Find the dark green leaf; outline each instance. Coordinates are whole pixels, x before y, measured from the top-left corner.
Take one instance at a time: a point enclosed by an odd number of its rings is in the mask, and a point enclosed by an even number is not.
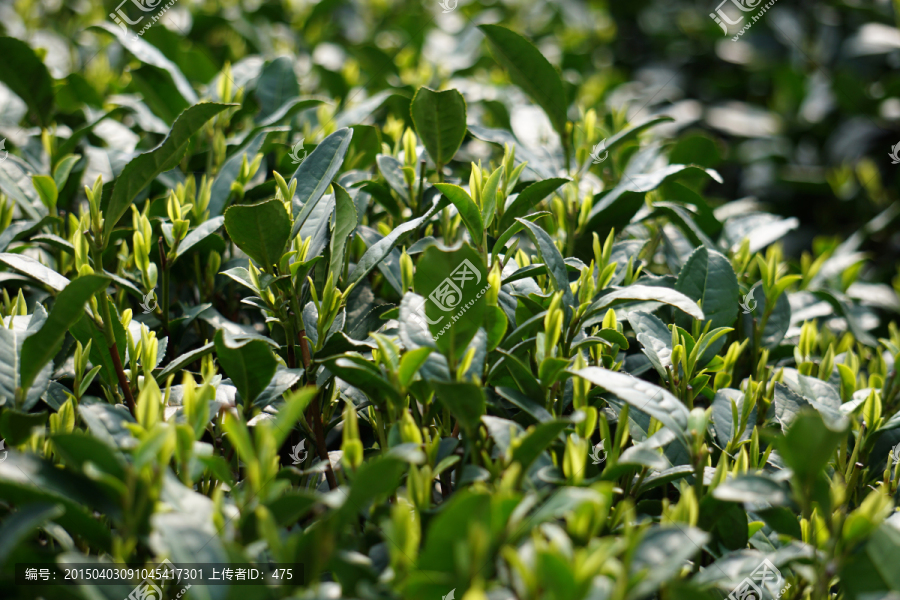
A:
[[[389,187],[408,203],[410,202],[409,189],[403,176],[402,165],[398,160],[391,156],[380,154],[376,158],[376,162],[379,171],[385,179]]]
[[[48,415],[46,412],[36,413],[27,413],[8,408],[0,414],[0,435],[7,444],[14,445],[19,445],[25,443],[31,437],[32,433],[35,428],[43,428],[47,421]]]
[[[69,284],[69,280],[58,273],[29,256],[19,254],[5,253],[0,253],[0,260],[8,265],[57,291],[61,291]]]
[[[262,129],[226,160],[219,170],[213,182],[208,209],[211,217],[216,217],[221,215],[225,209],[232,194],[231,187],[239,175],[245,155],[248,163],[253,161],[256,155],[262,148],[269,134],[280,129],[275,127]]]
[[[274,199],[257,204],[251,205],[237,205],[229,207],[225,212],[224,223],[229,236],[236,245],[264,270],[268,271],[271,267],[279,262],[289,240],[291,225],[285,206],[280,200]]]
[[[105,288],[109,281],[106,277],[95,275],[85,275],[74,280],[60,292],[46,321],[39,331],[25,340],[22,349],[21,386],[26,389],[31,386],[36,376],[47,362],[59,351],[66,333],[81,317],[84,312],[85,305],[95,293]]]
[[[256,96],[259,102],[260,108],[258,119],[264,119],[271,115],[280,107],[291,99],[297,97],[300,91],[294,69],[293,61],[289,57],[282,56],[276,58],[264,66],[256,87]]]
[[[576,375],[612,393],[630,405],[654,417],[681,439],[685,439],[688,419],[688,411],[684,404],[667,390],[624,373],[611,371],[600,367],[589,367],[576,371],[570,371],[571,374]]]
[[[785,464],[793,470],[794,474],[799,480],[809,484],[822,470],[831,458],[833,453],[845,435],[842,430],[834,428],[823,421],[822,417],[813,411],[802,411],[791,424],[783,438],[779,438],[776,442],[781,456]]]
[[[432,385],[435,389],[438,397],[449,409],[452,415],[458,419],[463,428],[472,436],[480,422],[481,416],[485,414],[485,398],[480,386],[465,382],[444,382],[432,381]]]
[[[345,252],[350,236],[358,224],[358,217],[356,208],[350,196],[341,186],[334,184],[335,194],[335,223],[331,238],[331,260],[330,271],[333,275],[334,281],[338,281],[343,272]]]
[[[404,235],[425,223],[439,210],[446,205],[445,202],[439,202],[421,217],[403,223],[393,229],[393,231],[378,242],[370,246],[350,274],[347,284],[354,284],[364,277],[383,260],[389,255],[396,245]]]
[[[56,466],[31,454],[10,455],[0,466],[0,494],[7,501],[19,506],[32,505],[36,503],[63,504],[66,512],[55,520],[70,532],[88,543],[106,551],[111,551],[111,536],[108,526],[97,520],[93,514],[94,509],[116,520],[121,516],[121,510],[104,492],[98,484],[85,477]]]
[[[250,405],[268,384],[275,372],[277,363],[267,343],[257,340],[237,341],[232,334],[224,330],[216,331],[215,344],[217,357],[219,362],[238,390],[246,405]]]
[[[534,241],[540,258],[548,268],[556,290],[562,292],[566,304],[571,305],[575,302],[569,285],[568,272],[563,258],[550,236],[540,226],[519,217],[517,221],[525,227]]]
[[[673,117],[665,116],[652,118],[637,125],[632,125],[623,129],[608,139],[604,145],[605,150],[611,150],[623,143],[634,138],[643,131],[659,124],[674,121]]]
[[[352,138],[353,130],[348,128],[344,128],[336,131],[323,140],[299,166],[291,178],[297,180],[297,189],[292,205],[295,218],[291,232],[291,238],[295,237],[336,175],[342,164]]]
[[[469,194],[463,188],[452,184],[438,183],[434,185],[458,210],[468,230],[473,243],[480,246],[484,237],[485,230],[482,216],[476,204]]]
[[[466,131],[466,103],[461,93],[452,89],[438,92],[422,86],[415,94],[410,107],[411,115],[416,131],[433,161],[440,167],[450,162],[463,141]]]
[[[767,477],[759,475],[746,474],[734,479],[726,481],[717,486],[713,492],[713,496],[717,499],[725,501],[742,503],[747,502],[763,504],[767,503],[773,506],[783,506],[789,503],[790,495],[783,485]]]
[[[445,251],[435,246],[429,247],[419,260],[415,272],[414,283],[416,292],[425,298],[425,317],[438,348],[447,355],[459,358],[481,326],[486,304],[485,289],[488,285],[486,270],[480,255],[465,242],[459,250]]]
[[[185,153],[192,136],[204,126],[209,119],[233,105],[210,103],[201,103],[190,107],[179,115],[164,142],[154,149],[142,154],[131,160],[117,177],[109,203],[104,209],[104,239],[109,240],[113,229],[140,192],[160,174],[178,165]],[[117,30],[112,25],[106,24],[110,28]]]
[[[34,530],[53,520],[57,519],[65,513],[64,505],[43,502],[39,502],[24,507],[6,517],[0,527],[0,567],[4,566],[7,559],[21,542],[28,538]]]
[[[116,37],[120,44],[142,62],[166,71],[171,77],[179,93],[188,104],[195,104],[197,100],[197,95],[179,68],[157,48],[140,37],[122,29],[110,22],[101,22],[92,26],[106,31]]]
[[[498,25],[480,25],[479,29],[484,33],[490,42],[493,53],[499,62],[508,72],[513,83],[521,88],[544,110],[560,137],[566,137],[565,127],[567,120],[566,114],[568,107],[565,89],[559,74],[534,45],[519,34]]]
[[[0,37],[0,56],[5,57],[0,63],[0,81],[24,101],[29,111],[30,118],[45,128],[51,124],[54,101],[53,80],[47,68],[32,48],[24,41],[10,37]]]
[[[85,433],[76,431],[72,433],[55,433],[51,438],[55,450],[63,459],[68,467],[76,467],[82,471],[87,463],[92,463],[108,474],[120,479],[124,478],[125,471],[122,459],[118,456],[114,449],[96,437]]]
[[[648,530],[635,550],[629,570],[630,575],[636,583],[627,596],[628,600],[634,600],[651,594],[664,582],[672,578],[686,565],[688,560],[700,551],[709,539],[709,535],[698,529],[688,526],[665,527],[657,526]],[[640,573],[642,577],[635,577]]]
[[[699,320],[704,320],[704,311],[690,298],[681,292],[664,287],[640,285],[632,285],[604,295],[591,305],[584,315],[585,323],[590,315],[594,315],[617,303],[625,301],[655,301],[673,306]]]
[[[526,471],[538,457],[571,423],[567,421],[555,420],[538,424],[528,431],[518,447],[513,452],[513,460],[520,463]]]
[[[733,324],[737,315],[740,300],[737,279],[730,262],[725,256],[702,245],[694,251],[680,272],[676,285],[676,289],[697,302],[702,306],[704,318],[712,323],[711,328],[727,327]]]
[[[183,255],[195,245],[219,229],[224,223],[224,217],[221,216],[212,218],[200,224],[186,235],[179,243],[175,259],[176,260]]]
[[[522,217],[541,201],[569,180],[564,178],[552,178],[532,183],[518,194],[518,195],[505,210],[499,224],[499,231],[505,231],[515,223],[517,217]]]

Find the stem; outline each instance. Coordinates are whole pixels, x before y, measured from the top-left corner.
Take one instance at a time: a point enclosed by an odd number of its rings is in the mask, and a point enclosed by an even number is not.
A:
[[[319,394],[317,393],[313,398],[310,409],[313,422],[313,427],[317,449],[320,459],[324,461],[326,465],[326,478],[329,485],[329,489],[333,490],[339,487],[328,456],[319,402]]]
[[[422,160],[420,163],[420,181],[418,193],[418,198],[415,205],[414,212],[414,217],[418,217],[420,213],[422,205],[424,201],[425,176],[426,170],[426,161]]]
[[[446,470],[440,474],[441,492],[442,498],[446,499],[449,498],[452,492],[452,488],[450,472],[449,470]]]
[[[113,330],[111,313],[105,289],[97,292],[96,296],[102,312],[103,323],[102,329],[115,369],[120,387],[122,388],[125,401],[132,415],[135,416],[135,402],[128,379],[125,374],[118,351]],[[103,272],[102,257],[102,250],[97,243],[93,244],[94,263],[97,270]]]
[[[635,500],[637,499],[637,495],[644,480],[649,471],[645,466],[642,470],[640,475],[636,483],[630,488],[630,492],[634,495]]]
[[[576,196],[576,206],[574,211],[566,211],[567,213],[568,229],[566,233],[566,242],[567,256],[574,256],[575,243],[576,239],[578,223],[578,218],[579,212],[577,206],[577,193]]]
[[[703,499],[703,492],[704,486],[703,482],[705,462],[705,454],[701,451],[694,458],[695,462],[694,481],[694,488],[696,499],[698,503]]]
[[[320,459],[324,461],[326,465],[326,477],[330,489],[333,490],[337,488],[337,481],[331,465],[327,450],[321,411],[319,401],[319,393],[317,392],[312,401],[307,413],[307,419],[312,425],[318,454]],[[311,358],[306,336],[305,328],[299,331],[299,335],[302,360],[306,371],[308,381],[310,376],[310,366]]]
[[[169,265],[163,244],[163,238],[161,235],[158,239],[159,254],[162,265],[162,305],[161,309],[162,317],[162,324],[167,336],[170,335],[169,328]]]

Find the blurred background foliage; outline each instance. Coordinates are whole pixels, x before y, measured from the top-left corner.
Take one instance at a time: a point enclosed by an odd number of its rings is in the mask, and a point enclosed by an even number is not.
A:
[[[559,142],[544,114],[503,83],[507,77],[486,51],[477,24],[497,21],[529,37],[562,73],[575,107],[597,109],[605,135],[613,135],[616,125],[667,113],[677,120],[654,131],[666,145],[676,144],[674,159],[716,168],[725,180],[706,189],[711,204],[744,198],[763,203],[770,212],[799,219],[799,228],[783,242],[789,256],[811,246],[819,253],[856,230],[897,198],[897,177],[889,155],[900,118],[900,33],[895,26],[895,8],[888,0],[839,2],[780,0],[738,42],[724,35],[708,14],[716,10],[713,1],[547,2],[462,2],[449,14],[435,1],[207,2],[179,0],[143,35],[197,87],[214,86],[217,75],[227,62],[239,87],[261,76],[279,78],[285,93],[327,93],[344,108],[385,89],[393,92],[388,104],[399,109],[421,85],[457,87],[468,101],[470,122],[512,129],[523,142],[552,147]],[[48,69],[57,80],[54,93],[62,112],[57,122],[76,128],[84,121],[81,102],[98,111],[121,94],[140,94],[169,124],[183,107],[166,70],[136,60],[103,31],[89,28],[120,7],[134,12],[133,4],[20,0],[0,5],[0,29],[45,50]],[[870,277],[889,281],[895,274],[899,238],[891,228],[869,240],[864,248],[875,257]],[[2,134],[13,139],[25,106],[1,87]],[[97,141],[114,171],[138,140]],[[89,134],[100,137],[129,137],[110,124]],[[326,107],[317,116],[326,124],[330,115]],[[476,157],[483,146],[463,148]],[[252,118],[249,108],[234,118]]]

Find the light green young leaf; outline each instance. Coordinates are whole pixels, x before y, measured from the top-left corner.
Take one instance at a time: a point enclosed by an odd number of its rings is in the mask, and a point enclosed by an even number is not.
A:
[[[47,209],[52,212],[56,207],[58,196],[57,186],[52,177],[45,175],[32,175],[32,180],[34,187],[38,194],[42,202]]]

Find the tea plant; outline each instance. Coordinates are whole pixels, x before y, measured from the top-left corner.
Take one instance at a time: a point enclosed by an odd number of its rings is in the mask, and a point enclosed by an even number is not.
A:
[[[886,238],[898,204],[886,189],[881,213],[845,240],[819,239],[795,261],[780,244],[797,220],[768,213],[757,202],[709,203],[707,187],[724,179],[704,158],[704,142],[672,134],[668,115],[635,117],[590,104],[523,34],[501,25],[479,25],[490,83],[542,117],[546,144],[528,144],[504,127],[501,108],[410,56],[396,58],[397,89],[368,90],[351,61],[340,78],[322,77],[316,89],[300,89],[290,58],[249,56],[218,69],[205,57],[189,79],[166,50],[109,22],[92,28],[91,39],[124,68],[95,67],[95,78],[50,75],[43,49],[11,37],[0,38],[0,80],[22,103],[20,126],[0,167],[0,249],[3,326],[0,330],[0,575],[5,595],[18,598],[125,598],[139,581],[109,585],[79,574],[74,585],[22,577],[14,570],[27,564],[153,567],[159,563],[302,564],[303,579],[248,586],[169,586],[164,593],[189,598],[611,598],[859,598],[899,591],[900,532],[894,510],[900,467],[897,295],[890,285],[867,280],[866,240]]]

